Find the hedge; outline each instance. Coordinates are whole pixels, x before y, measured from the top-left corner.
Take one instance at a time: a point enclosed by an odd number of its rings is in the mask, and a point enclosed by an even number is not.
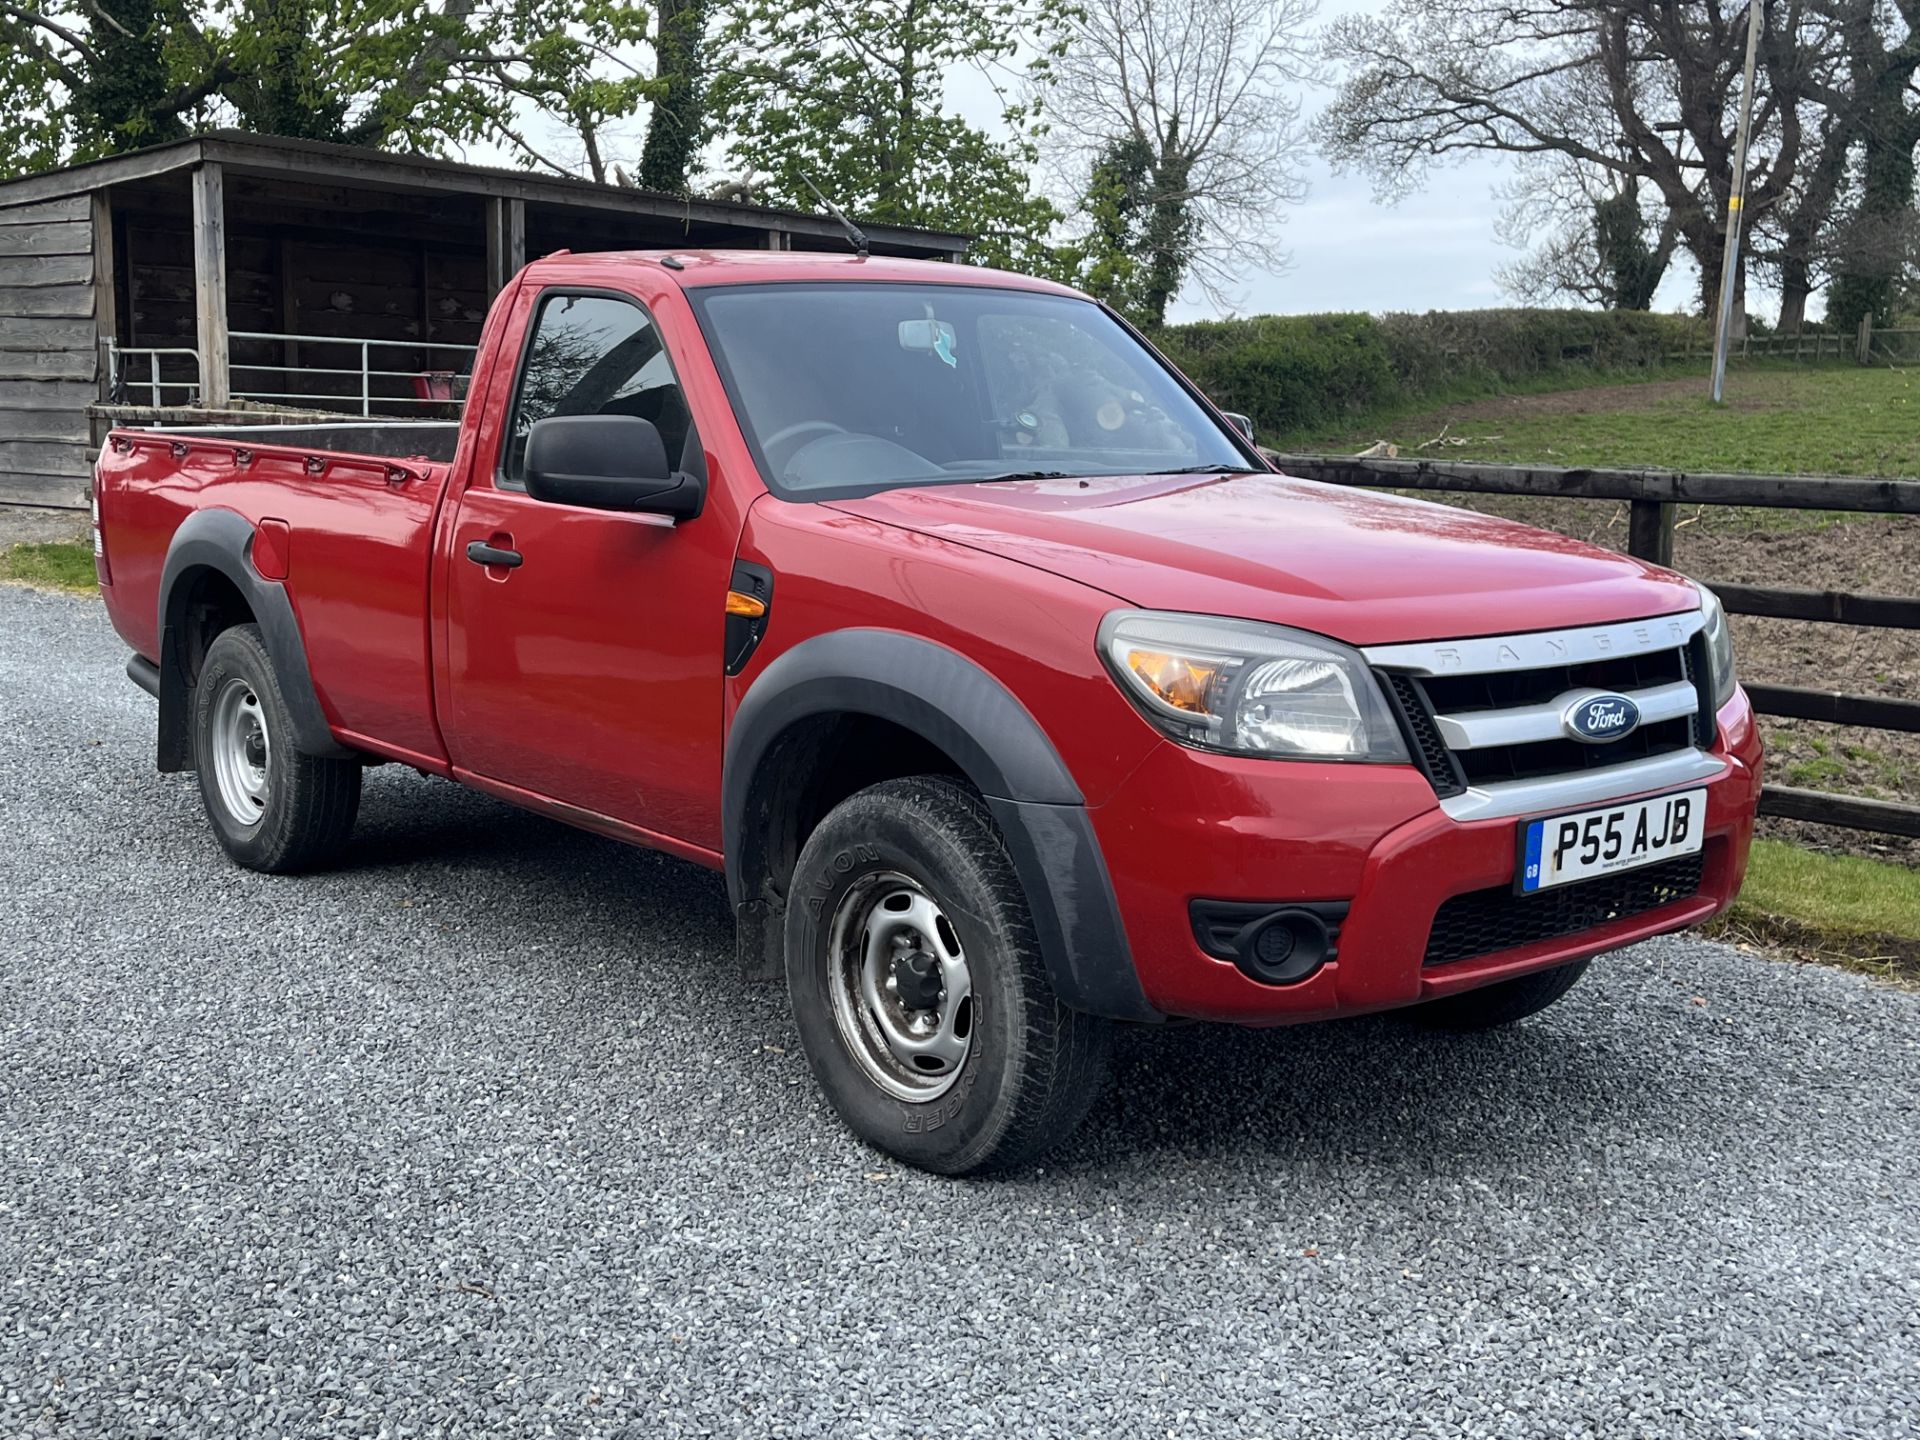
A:
[[[1368,410],[1466,390],[1493,390],[1562,373],[1623,372],[1658,365],[1668,355],[1699,341],[1699,322],[1688,317],[1637,312],[1539,309],[1491,309],[1423,314],[1266,316],[1165,327],[1153,337],[1167,355],[1222,407],[1250,415],[1264,440],[1335,424]]]

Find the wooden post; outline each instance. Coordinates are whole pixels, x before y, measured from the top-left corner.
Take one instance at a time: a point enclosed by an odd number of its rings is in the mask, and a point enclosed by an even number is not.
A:
[[[1856,339],[1856,360],[1859,365],[1865,366],[1871,363],[1872,336],[1873,325],[1871,312],[1861,316]]]
[[[1671,566],[1673,562],[1674,506],[1671,502],[1632,500],[1630,504],[1629,539],[1628,550],[1631,555],[1658,565]]]
[[[115,251],[109,192],[97,189],[90,196],[92,263],[96,349],[96,377],[98,394],[102,400],[109,399],[110,367],[106,357],[108,350],[118,339]]]
[[[299,318],[291,244],[284,236],[276,240],[275,264],[278,287],[278,326],[284,336],[297,335]],[[286,339],[281,342],[281,359],[283,367],[280,382],[282,392],[290,394],[296,390],[301,362],[300,348],[296,340]],[[284,404],[296,403],[283,399]]]
[[[432,372],[441,367],[435,357],[441,352],[428,348],[434,330],[432,304],[430,292],[431,266],[430,250],[427,242],[423,240],[417,243],[417,268],[419,288],[419,316],[421,348],[416,352],[419,370],[424,374]],[[407,415],[425,417],[432,413],[428,407],[402,407]]]
[[[222,172],[218,163],[203,162],[192,171],[192,234],[195,280],[197,340],[202,407],[215,409],[227,407],[230,398],[228,303],[224,239]]]
[[[500,293],[526,263],[525,208],[523,200],[489,196],[486,202],[487,281],[489,301]]]

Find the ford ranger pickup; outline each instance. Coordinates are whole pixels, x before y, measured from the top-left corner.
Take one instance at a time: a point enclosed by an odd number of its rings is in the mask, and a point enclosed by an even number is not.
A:
[[[1715,596],[1680,575],[1567,538],[1451,507],[1289,478],[1120,317],[1069,288],[982,268],[847,255],[684,252],[548,256],[519,273],[487,317],[460,421],[113,432],[95,478],[99,581],[135,680],[157,698],[158,769],[194,772],[214,835],[236,863],[276,874],[347,862],[364,766],[397,761],[568,823],[723,871],[746,963],[786,979],[797,1035],[817,1079],[853,1132],[907,1163],[956,1175],[1027,1162],[1078,1124],[1100,1091],[1114,1026],[1191,1020],[1271,1026],[1395,1008],[1446,1030],[1503,1026],[1552,1004],[1601,953],[1698,923],[1729,905],[1743,880],[1762,748]]]

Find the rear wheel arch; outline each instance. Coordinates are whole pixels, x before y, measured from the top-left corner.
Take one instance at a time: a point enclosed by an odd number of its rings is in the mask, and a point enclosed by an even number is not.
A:
[[[257,624],[272,660],[290,714],[293,744],[303,753],[324,758],[345,758],[353,753],[335,742],[312,682],[304,641],[284,585],[263,579],[251,566],[254,526],[235,511],[209,508],[190,515],[174,533],[163,568],[158,599],[159,729],[156,763],[163,772],[194,768],[190,723],[194,687],[208,648],[223,630],[242,624]]]
[[[737,914],[742,960],[769,978],[780,971],[786,892],[799,852],[819,820],[846,796],[885,780],[926,773],[957,778],[982,797],[1004,837],[1028,899],[1051,979],[1064,1002],[1115,1019],[1159,1020],[1140,990],[1111,887],[1078,786],[1038,722],[1000,682],[955,650],[902,632],[853,628],[816,636],[775,659],[747,690],[728,733],[723,784],[723,841],[730,898]]]

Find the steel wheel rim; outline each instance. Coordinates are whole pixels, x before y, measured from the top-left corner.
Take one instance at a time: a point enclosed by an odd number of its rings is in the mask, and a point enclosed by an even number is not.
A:
[[[870,1080],[896,1099],[923,1103],[938,1099],[954,1086],[971,1052],[975,1028],[975,1006],[969,966],[955,929],[923,886],[900,872],[880,872],[857,879],[837,906],[829,932],[829,989],[835,1018],[844,1046]]]
[[[242,677],[227,679],[213,700],[211,720],[211,757],[216,789],[223,807],[241,825],[252,826],[262,819],[269,796],[269,769],[271,742],[261,703],[253,686]]]

